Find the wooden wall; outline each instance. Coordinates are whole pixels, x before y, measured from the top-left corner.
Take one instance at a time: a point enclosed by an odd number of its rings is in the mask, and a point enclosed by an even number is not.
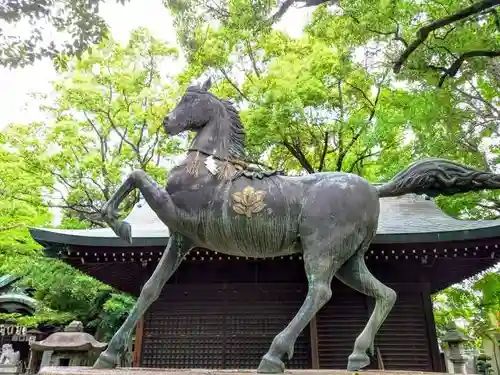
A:
[[[146,367],[181,368],[256,368],[269,346],[274,336],[285,327],[299,309],[307,291],[306,284],[286,283],[239,284],[188,284],[167,285],[165,292],[146,314],[144,322],[140,365]],[[289,368],[310,368],[310,334],[306,329],[296,343],[293,360],[287,364]]]
[[[268,349],[273,337],[288,324],[300,307],[307,292],[307,283],[296,281],[292,282],[186,283],[172,283],[167,285],[162,295],[146,314],[140,337],[140,355],[136,356],[136,365],[147,367],[196,368],[256,368],[262,356]],[[435,335],[428,284],[392,284],[398,292],[398,299],[394,309],[377,336],[376,343],[384,368],[390,370],[442,371]],[[345,368],[356,337],[363,330],[374,304],[373,300],[347,288],[334,281],[332,300],[321,310],[313,324],[305,330],[296,343],[294,358],[286,364],[287,368],[310,368],[341,369]],[[374,357],[371,368],[381,367],[381,363]]]
[[[415,285],[394,285],[395,290],[400,288],[395,306],[377,334],[375,342],[375,347],[378,351],[372,361],[371,368],[383,368],[387,370],[430,371],[441,371],[441,367],[435,332],[432,311],[429,311],[429,296],[421,286]],[[347,358],[352,351],[355,338],[363,329],[374,306],[374,300],[357,293],[345,291],[334,295],[331,302],[324,307],[317,316],[318,346],[319,367],[339,369],[345,368],[347,364]]]

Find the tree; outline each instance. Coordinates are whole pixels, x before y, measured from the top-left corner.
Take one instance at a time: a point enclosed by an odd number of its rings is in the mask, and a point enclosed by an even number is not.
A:
[[[29,327],[35,327],[39,324],[66,324],[75,319],[80,319],[97,332],[105,340],[114,332],[123,321],[133,302],[133,298],[118,293],[107,286],[75,270],[59,261],[44,257],[40,246],[35,243],[27,231],[29,226],[50,226],[52,216],[43,201],[43,181],[33,177],[28,171],[27,163],[12,150],[8,151],[0,146],[0,167],[2,171],[0,182],[2,187],[0,205],[0,275],[11,274],[23,277],[21,285],[35,290],[34,296],[39,302],[39,306],[34,316],[21,316],[17,314],[0,314],[0,320],[10,319]]]
[[[43,195],[46,186],[51,186],[52,182],[50,178],[44,178],[40,179],[34,176],[29,170],[28,161],[24,159],[21,153],[17,150],[8,146],[6,137],[2,134],[0,134],[0,184],[0,247],[5,252],[10,247],[28,243],[32,245],[35,244],[27,239],[27,227],[49,225],[51,220],[51,216],[48,209],[44,204]]]
[[[173,103],[169,96],[172,91],[165,84],[170,82],[160,76],[159,65],[175,58],[176,50],[155,39],[144,28],[133,32],[127,46],[122,46],[111,39],[104,41],[90,53],[85,53],[80,60],[59,59],[58,64],[61,71],[61,78],[54,86],[58,97],[51,103],[45,104],[43,108],[53,121],[44,123],[18,124],[11,125],[3,135],[6,143],[28,162],[28,168],[33,179],[52,179],[54,183],[45,185],[52,193],[49,206],[63,209],[65,217],[64,225],[80,225],[84,222],[92,226],[104,226],[100,213],[100,209],[122,182],[123,178],[134,169],[146,170],[160,182],[164,181],[164,158],[179,152],[179,142],[166,137],[161,128],[162,119]],[[124,207],[127,211],[138,201],[138,194],[131,196]]]
[[[75,319],[80,319],[97,332],[103,339],[107,339],[123,321],[133,302],[133,298],[118,293],[107,286],[75,270],[59,261],[44,257],[40,246],[35,243],[28,231],[29,226],[51,226],[52,216],[45,203],[44,192],[51,188],[53,181],[49,174],[40,179],[38,174],[33,174],[30,169],[32,162],[22,157],[22,151],[9,146],[6,138],[3,133],[0,137],[0,207],[0,275],[11,274],[23,277],[21,285],[35,290],[34,296],[40,303],[34,316],[21,316],[17,314],[0,314],[0,320],[10,319],[29,327],[35,327],[39,324],[66,324]]]
[[[83,321],[86,327],[96,333],[97,337],[103,340],[109,339],[123,322],[135,301],[132,297],[118,292],[89,276],[85,275],[60,261],[44,257],[40,249],[18,244],[18,246],[2,247],[0,257],[0,274],[11,274],[23,277],[19,283],[35,291],[33,297],[39,302],[37,310],[33,316],[23,316],[19,314],[0,314],[0,320],[8,319],[13,320],[28,327],[36,327],[40,324],[47,324],[64,325],[75,319]],[[29,250],[31,255],[25,255]],[[30,238],[28,233],[25,238]]]
[[[145,169],[160,182],[164,179],[166,158],[179,152],[179,141],[166,138],[160,131],[161,120],[172,104],[172,82],[159,74],[159,65],[176,58],[176,51],[150,36],[146,30],[140,29],[132,33],[129,43],[123,47],[109,38],[80,59],[62,58],[57,60],[61,79],[55,83],[57,94],[55,98],[43,98],[44,108],[51,116],[49,121],[29,124],[12,124],[0,136],[0,164],[2,171],[0,178],[0,193],[2,197],[0,208],[0,272],[23,276],[22,284],[36,290],[34,297],[42,304],[34,317],[8,316],[28,326],[44,323],[65,324],[74,319],[81,320],[104,340],[120,326],[134,302],[132,297],[122,294],[57,260],[46,258],[28,234],[26,226],[49,226],[52,218],[48,208],[62,209],[64,214],[63,226],[82,227],[102,224],[99,213],[100,207],[116,189],[125,175],[135,168]],[[128,203],[127,209],[138,199],[135,195]]]
[[[473,340],[466,344],[472,347],[479,348],[484,340],[490,340],[494,343],[496,343],[500,328],[497,323],[494,323],[491,318],[493,314],[497,314],[500,309],[500,273],[496,270],[490,270],[469,279],[459,285],[450,287],[434,296],[434,315],[438,334],[438,338],[444,335],[446,324],[450,321],[461,321],[464,334]],[[496,368],[500,368],[500,358],[494,356],[492,362]]]
[[[175,16],[179,39],[188,54],[200,48],[200,39],[196,36],[203,34],[202,29],[211,22],[238,33],[245,32],[251,35],[267,33],[271,27],[279,21],[290,7],[297,5],[302,6],[315,6],[321,4],[315,12],[313,24],[320,24],[328,35],[338,43],[364,45],[375,42],[384,44],[387,63],[398,74],[405,65],[406,73],[402,76],[414,74],[426,75],[432,73],[438,86],[442,86],[447,77],[454,77],[463,69],[484,67],[485,61],[500,56],[500,43],[498,39],[500,24],[497,7],[500,3],[496,0],[483,0],[474,2],[449,0],[438,2],[428,0],[415,2],[353,0],[337,1],[313,0],[300,1],[288,0],[268,2],[257,0],[242,0],[237,2],[215,1],[209,3],[195,0],[169,0],[165,3]]]
[[[312,38],[295,41],[277,33],[269,39],[262,38],[262,48],[267,52],[261,59],[270,60],[265,71],[253,72],[254,76],[243,85],[249,101],[249,107],[243,114],[250,140],[258,152],[268,151],[268,162],[281,169],[311,173],[321,171],[342,171],[353,172],[370,177],[377,176],[376,162],[379,158],[401,150],[402,129],[389,126],[387,122],[382,121],[387,92],[384,74],[370,76],[364,66],[355,62],[349,54],[342,51],[332,51],[326,44]],[[274,44],[279,37],[281,43]]]
[[[191,54],[191,64],[179,79],[186,84],[203,72],[213,75],[219,83],[214,90],[218,95],[232,98],[243,108],[241,112],[247,134],[247,147],[250,158],[293,173],[333,170],[355,172],[375,180],[386,162],[398,161],[397,165],[404,166],[405,160],[404,128],[395,125],[398,120],[389,104],[392,93],[389,89],[386,71],[370,75],[366,65],[357,61],[350,50],[344,45],[339,45],[333,50],[321,36],[311,32],[302,39],[295,40],[278,31],[253,36],[245,32],[236,32],[222,27],[215,29],[210,27],[199,37],[203,39],[199,49]],[[376,164],[384,159],[384,165]]]
[[[0,65],[11,68],[32,64],[36,60],[46,56],[52,58],[63,55],[80,55],[93,45],[101,42],[108,32],[107,26],[98,13],[99,7],[103,0],[93,0],[89,1],[77,0],[66,1],[56,0],[2,0],[0,4],[0,19],[11,26],[0,30]],[[70,38],[65,38],[61,45],[56,44],[53,37],[48,38],[44,33],[48,24],[60,37],[63,32],[69,34]],[[25,27],[31,29],[27,37],[20,36],[19,27]],[[128,0],[117,0],[116,2],[124,5]],[[8,31],[12,31],[12,35],[7,35]]]

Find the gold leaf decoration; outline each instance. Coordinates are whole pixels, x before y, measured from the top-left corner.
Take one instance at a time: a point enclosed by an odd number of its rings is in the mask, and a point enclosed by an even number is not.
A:
[[[262,202],[259,202],[251,206],[250,207],[252,213],[257,213],[263,210],[265,206],[266,205]]]
[[[242,205],[238,203],[237,203],[233,205],[233,209],[236,213],[241,215],[245,215],[245,207]]]
[[[241,215],[245,215],[250,218],[254,214],[262,211],[265,207],[264,199],[266,195],[266,191],[256,191],[250,186],[246,186],[241,192],[237,192],[232,194],[233,202],[232,208],[236,213]]]
[[[238,192],[232,195],[233,201],[237,203],[242,203],[242,193]]]

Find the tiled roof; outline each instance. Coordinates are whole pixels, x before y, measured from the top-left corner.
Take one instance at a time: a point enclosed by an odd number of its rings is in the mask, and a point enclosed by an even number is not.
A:
[[[381,208],[378,230],[374,243],[427,242],[456,241],[495,237],[500,236],[500,220],[457,220],[447,215],[439,209],[433,200],[420,196],[410,194],[400,197],[380,198]],[[134,208],[126,219],[132,226],[133,244],[130,245],[116,236],[110,228],[83,230],[71,230],[36,228],[31,228],[30,231],[33,238],[44,245],[55,244],[122,247],[135,246],[145,247],[150,246],[165,246],[170,233],[168,229],[145,202],[140,202]]]

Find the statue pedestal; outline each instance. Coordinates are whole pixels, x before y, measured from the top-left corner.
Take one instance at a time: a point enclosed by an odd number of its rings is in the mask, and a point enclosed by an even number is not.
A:
[[[256,370],[224,370],[202,369],[177,369],[145,368],[126,368],[104,369],[94,369],[87,367],[51,367],[47,366],[40,370],[39,375],[259,375]],[[285,375],[352,375],[356,373],[344,370],[285,370]],[[437,375],[440,373],[432,372],[406,371],[390,371],[370,370],[361,372],[368,375]]]
[[[18,374],[18,369],[16,365],[4,364],[0,364],[0,375],[14,375]]]

